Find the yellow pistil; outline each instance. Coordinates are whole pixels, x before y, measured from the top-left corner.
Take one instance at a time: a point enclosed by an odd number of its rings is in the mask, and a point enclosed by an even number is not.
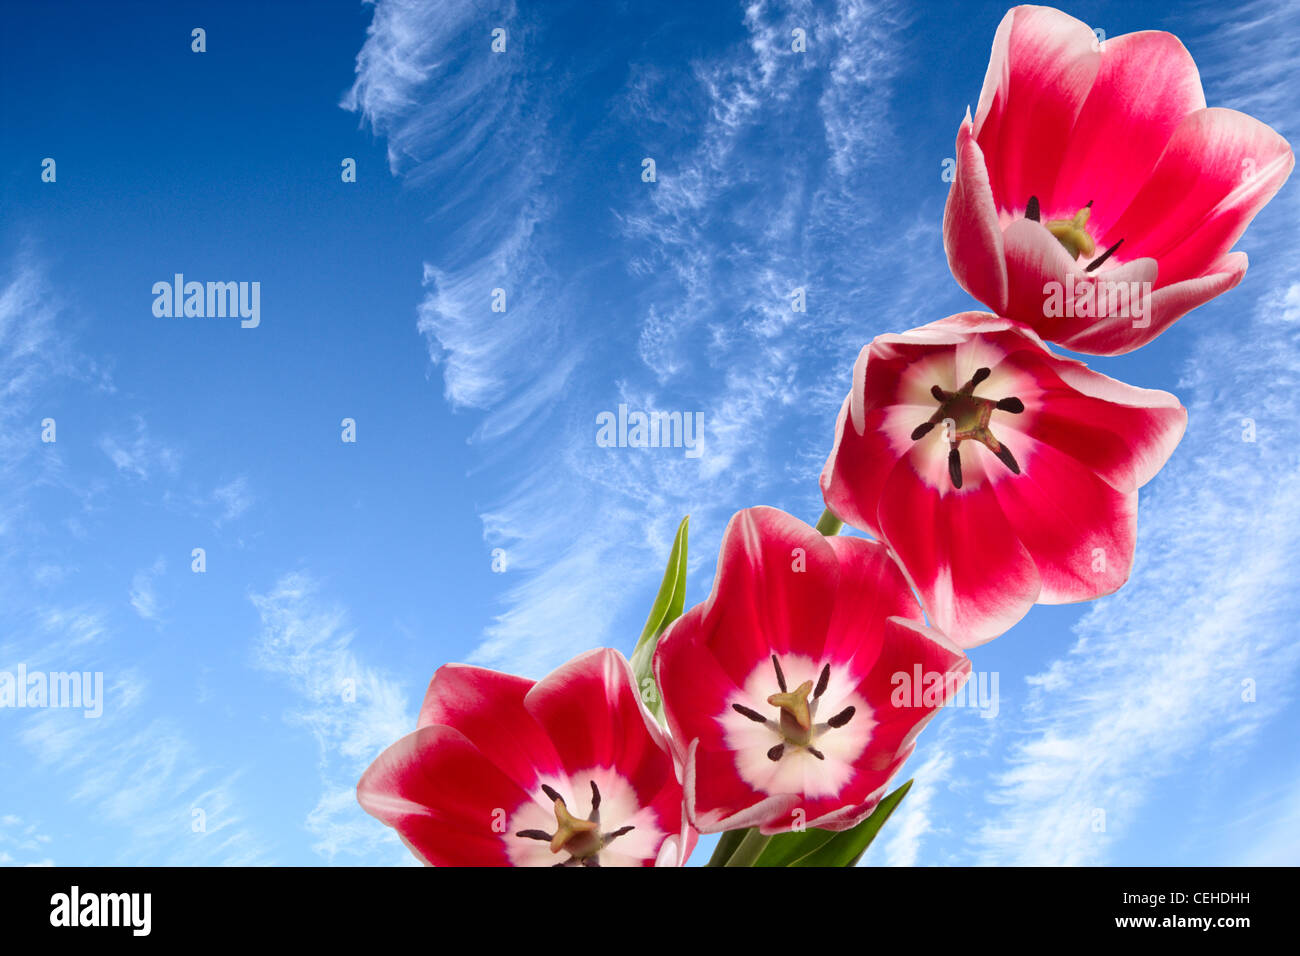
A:
[[[581,853],[573,853],[574,849],[585,850],[590,843],[599,844],[598,823],[574,817],[567,809],[562,799],[555,799],[554,808],[557,825],[556,831],[550,842],[551,853],[560,853],[572,840],[576,846],[568,848],[574,856],[586,855]]]
[[[1072,219],[1050,220],[1044,223],[1045,226],[1073,258],[1077,259],[1081,254],[1086,257],[1091,257],[1095,251],[1095,242],[1086,229],[1091,209],[1091,203],[1077,212]]]
[[[814,687],[813,681],[808,680],[792,691],[773,694],[767,698],[767,703],[781,709],[781,729],[792,743],[808,743],[812,728],[812,722],[809,704],[809,697]]]

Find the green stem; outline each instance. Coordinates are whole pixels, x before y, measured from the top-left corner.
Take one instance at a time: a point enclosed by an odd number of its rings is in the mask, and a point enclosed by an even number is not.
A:
[[[745,834],[739,845],[724,865],[728,867],[752,867],[773,837],[761,834],[758,828],[750,828]]]
[[[705,867],[720,867],[725,866],[746,835],[748,831],[743,829],[722,832],[711,857]]]
[[[816,525],[816,530],[825,536],[832,536],[837,535],[843,526],[843,522],[834,516],[829,509],[825,509],[822,514]]]

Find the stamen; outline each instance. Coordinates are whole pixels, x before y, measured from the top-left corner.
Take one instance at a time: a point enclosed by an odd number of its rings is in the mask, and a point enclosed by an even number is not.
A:
[[[935,422],[926,422],[916,427],[911,434],[911,439],[915,441],[920,439],[929,433],[935,426]]]
[[[815,757],[820,760],[825,760],[824,754],[815,748],[809,745],[810,746],[806,746],[807,751]]]
[[[942,389],[937,385],[933,385],[931,391],[932,396],[938,401],[943,402],[948,400],[949,396],[947,392]]]
[[[596,783],[593,778],[590,782],[592,793],[592,811],[593,817],[597,812],[601,803],[601,796]]]
[[[954,445],[950,450],[948,458],[948,466],[950,478],[955,488],[960,489],[962,486],[962,476],[960,455],[958,448]]]
[[[556,790],[548,785],[542,784],[541,789],[547,797],[553,801],[562,799]]]
[[[828,720],[827,723],[830,728],[840,728],[847,724],[855,714],[856,710],[855,706],[849,706]]]
[[[1100,256],[1088,264],[1085,268],[1085,272],[1090,272],[1094,271],[1098,268],[1117,250],[1124,240],[1123,237],[1110,247]]]
[[[995,406],[1000,410],[1006,411],[1015,414],[1021,414],[1024,410],[1024,404],[1018,397],[1009,397],[998,401]]]
[[[1092,205],[1093,207],[1094,200],[1090,199],[1085,205],[1085,208],[1091,209]]]
[[[767,757],[774,762],[779,761],[783,755],[784,749],[784,743],[780,743],[767,750]]]
[[[601,866],[597,856],[593,855],[585,858],[581,862],[581,866],[589,868],[600,868]]]
[[[634,825],[627,825],[604,836],[603,841],[606,845],[615,839],[635,829]]]
[[[987,367],[981,367],[975,371],[970,381],[971,386],[975,386],[979,384],[989,377],[991,370]]]
[[[735,711],[755,722],[762,723],[766,723],[768,719],[759,713],[739,703],[736,703],[731,706]]]
[[[537,829],[528,829],[520,831],[515,834],[517,837],[548,842],[553,838],[553,835]]]
[[[1020,468],[1010,449],[1005,445],[1001,445],[995,454],[1006,466],[1013,474],[1020,474]]]
[[[777,656],[774,653],[771,657],[780,691],[784,693],[787,692],[787,686],[785,678]]]
[[[828,685],[830,676],[830,666],[826,664],[822,671],[813,694],[813,700],[817,700],[825,691]]]
[[[1040,221],[1040,210],[1038,197],[1035,195],[1031,195],[1026,208],[1025,218],[1034,221]]]

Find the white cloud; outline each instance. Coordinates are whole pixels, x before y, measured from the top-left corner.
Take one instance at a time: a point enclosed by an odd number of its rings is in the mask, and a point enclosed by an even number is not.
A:
[[[252,506],[254,500],[247,477],[241,475],[228,482],[215,488],[212,493],[213,502],[220,508],[221,512],[215,522],[219,526],[239,518]]]
[[[414,729],[415,721],[403,685],[363,662],[354,650],[346,613],[341,607],[321,597],[317,582],[304,573],[284,575],[269,592],[250,598],[260,615],[262,630],[254,646],[257,665],[284,678],[298,702],[286,716],[289,723],[307,728],[319,747],[323,793],[305,823],[316,838],[314,849],[332,861],[341,854],[364,854],[384,850],[395,863],[408,859],[391,832],[364,814],[354,796],[359,775],[380,751]]]
[[[120,473],[145,481],[158,471],[174,476],[180,467],[180,452],[151,437],[146,423],[142,416],[136,415],[134,419],[134,432],[129,435],[104,435],[98,445]]]
[[[150,568],[138,570],[133,576],[129,599],[132,607],[141,618],[158,622],[160,609],[154,580],[165,572],[166,564],[163,558],[159,557]]]

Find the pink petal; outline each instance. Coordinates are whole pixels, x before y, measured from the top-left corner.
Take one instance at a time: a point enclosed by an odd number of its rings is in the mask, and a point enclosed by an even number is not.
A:
[[[1137,489],[1120,491],[1100,478],[1083,464],[1057,450],[1021,435],[1021,440],[1033,445],[1033,453],[1023,456],[1022,474],[997,486],[996,493],[1004,515],[1037,566],[1042,585],[1037,601],[1046,604],[1072,603],[1114,592],[1127,580],[1135,548],[1137,503]],[[1002,439],[1010,444],[1010,434]]]
[[[1268,126],[1247,115],[1232,110],[1213,108],[1190,113],[1176,128],[1151,175],[1126,211],[1106,234],[1108,243],[1124,237],[1126,257],[1153,256],[1160,264],[1160,280],[1163,285],[1199,276],[1228,251],[1255,215],[1278,190],[1294,166],[1294,157],[1287,142]]]
[[[717,719],[718,714],[740,685],[722,669],[707,646],[709,634],[704,631],[704,605],[698,605],[674,622],[662,636],[656,650],[654,662],[655,675],[674,742],[683,746],[693,740],[701,737],[710,748],[723,747],[724,731]]]
[[[358,785],[357,798],[364,810],[398,831],[404,842],[426,862],[440,866],[484,866],[509,865],[505,843],[494,827],[503,812],[507,817],[529,796],[489,760],[459,731],[443,726],[428,726],[404,737],[385,750],[364,773]]]
[[[1004,236],[1009,289],[1007,316],[1028,325],[1046,339],[1060,341],[1075,334],[1076,330],[1089,331],[1106,322],[1116,322],[1129,328],[1133,338],[1141,333],[1133,327],[1139,308],[1120,308],[1123,318],[1083,316],[1081,298],[1086,288],[1091,287],[1093,297],[1109,296],[1109,290],[1124,291],[1125,299],[1116,303],[1125,307],[1131,290],[1138,300],[1155,286],[1158,275],[1157,263],[1151,258],[1135,259],[1115,268],[1092,273],[1085,272],[1086,263],[1072,259],[1062,245],[1039,223],[1021,219],[1009,224]]]
[[[431,681],[419,716],[418,727],[441,725],[455,728],[527,792],[533,792],[538,776],[554,775],[560,768],[559,758],[544,731],[524,707],[524,697],[534,685],[534,681],[475,666],[452,664],[439,668]]]
[[[840,563],[840,582],[825,649],[826,659],[851,663],[856,672],[866,673],[880,656],[886,630],[885,623],[888,618],[902,616],[919,622],[923,620],[922,611],[901,569],[884,544],[853,537],[836,536],[828,539],[835,551]]]
[[[617,651],[599,648],[576,657],[538,682],[527,694],[523,704],[547,733],[567,772],[573,773],[592,768],[615,768],[628,779],[645,802],[674,777],[666,740],[657,724],[642,705],[629,664]]]
[[[1094,235],[1108,235],[1108,227],[1116,222],[1147,179],[1183,116],[1206,107],[1197,67],[1181,41],[1170,33],[1147,31],[1107,39],[1101,49],[1100,68],[1070,136],[1070,144],[1051,194],[1042,196],[1044,219],[1070,217],[1092,199],[1090,226]]]
[[[708,833],[784,822],[800,801],[799,794],[779,794],[763,797],[740,778],[735,768],[735,759],[730,751],[709,749],[701,745],[700,740],[690,742],[685,763],[684,791],[689,820],[700,833]]]
[[[869,533],[879,535],[875,507],[885,483],[899,456],[881,427],[887,413],[884,409],[873,409],[864,420],[864,430],[860,433],[849,433],[853,426],[846,414],[848,404],[847,400],[836,428],[835,444],[819,479],[826,507],[842,521]]]
[[[894,617],[886,622],[887,639],[882,653],[875,665],[859,686],[859,692],[872,705],[873,715],[882,730],[889,725],[904,725],[895,743],[898,748],[911,743],[911,727],[939,709],[965,682],[971,670],[971,663],[961,649],[940,631],[908,618]],[[942,692],[939,704],[928,704],[924,693],[931,679]]]
[[[959,284],[970,294],[996,312],[1005,309],[1007,289],[1006,267],[1003,259],[1002,232],[983,154],[974,139],[969,112],[957,137],[956,175],[946,203],[943,224],[944,245],[950,267]]]
[[[1142,487],[1162,468],[1182,438],[1188,415],[1175,396],[1166,392],[1135,387],[1096,372],[1080,362],[1054,357],[1050,370],[1073,394],[1056,389],[1044,398],[1044,409],[1026,428],[1034,439],[1051,445],[1082,462],[1118,490],[1126,491]],[[1122,451],[1099,433],[1104,430],[1122,436],[1127,451]]]
[[[879,518],[884,534],[921,597],[929,620],[961,648],[973,647],[997,637],[1021,619],[1037,599],[1040,583],[1032,558],[1018,540],[990,490],[980,454],[992,454],[972,443],[961,450],[967,485],[961,490],[939,490],[922,480],[910,454],[898,463],[886,484],[879,506]]]
[[[1072,351],[1098,355],[1115,355],[1124,354],[1148,343],[1189,311],[1236,286],[1244,276],[1248,262],[1244,252],[1232,252],[1210,267],[1206,275],[1154,288],[1147,309],[1149,314],[1134,319],[1119,317],[1095,320],[1088,324],[1078,323],[1073,330],[1058,329],[1049,337]]]
[[[993,193],[1002,211],[1021,212],[1031,195],[1050,196],[1069,143],[1069,135],[1097,76],[1101,60],[1093,31],[1079,20],[1048,7],[1020,6],[1009,11],[998,29],[975,120],[975,136],[988,165]]]
[[[705,605],[703,628],[710,649],[724,671],[738,684],[742,684],[756,667],[774,653],[798,652],[814,658],[821,657],[838,578],[838,562],[830,545],[814,528],[775,508],[758,507],[739,512],[731,519],[724,534],[713,590]]]

